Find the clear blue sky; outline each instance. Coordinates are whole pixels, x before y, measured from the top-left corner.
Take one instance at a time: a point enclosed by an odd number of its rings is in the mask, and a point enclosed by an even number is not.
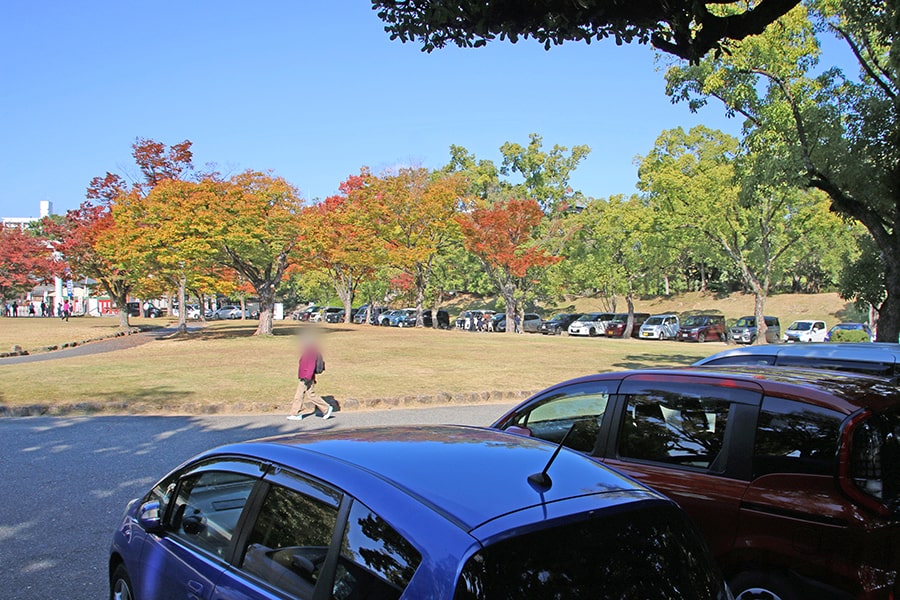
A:
[[[546,146],[588,144],[593,150],[573,180],[574,187],[593,197],[633,191],[636,178],[635,155],[646,153],[662,129],[703,123],[736,133],[740,126],[715,105],[693,116],[684,105],[670,105],[650,47],[636,45],[620,47],[611,42],[588,46],[572,44],[546,52],[537,43],[495,44],[476,50],[447,49],[424,55],[416,45],[391,42],[367,0],[288,1],[93,2],[6,0],[0,6],[0,216],[35,216],[40,199],[52,200],[57,213],[81,203],[92,176],[130,169],[130,145],[138,135],[170,143],[192,139],[197,164],[216,163],[223,169],[271,169],[296,184],[307,198],[332,194],[342,178],[367,164],[375,169],[412,161],[436,168],[447,162],[449,144],[461,144],[483,158],[499,159],[498,147],[507,140],[525,143],[530,132],[542,133]]]

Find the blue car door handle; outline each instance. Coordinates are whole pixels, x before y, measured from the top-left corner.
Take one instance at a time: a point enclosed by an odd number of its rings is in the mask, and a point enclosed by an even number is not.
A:
[[[204,587],[203,584],[196,581],[191,580],[187,583],[189,591],[188,598],[191,600],[201,600]]]

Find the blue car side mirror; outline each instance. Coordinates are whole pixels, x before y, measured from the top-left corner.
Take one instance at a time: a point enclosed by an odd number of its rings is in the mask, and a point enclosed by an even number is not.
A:
[[[138,512],[137,521],[144,530],[148,532],[153,532],[161,529],[160,503],[156,501],[150,501],[141,505]]]

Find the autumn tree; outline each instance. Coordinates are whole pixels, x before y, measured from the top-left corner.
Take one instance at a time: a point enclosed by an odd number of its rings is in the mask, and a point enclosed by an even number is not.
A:
[[[541,270],[561,260],[542,246],[541,227],[545,215],[537,201],[511,199],[476,208],[458,217],[466,248],[477,257],[503,299],[506,307],[506,333],[515,333],[514,323],[522,297],[538,280]]]
[[[215,247],[218,262],[236,271],[253,287],[259,299],[259,322],[255,335],[270,335],[273,331],[273,317],[276,292],[299,241],[302,204],[296,189],[283,178],[256,171],[245,171],[219,183],[219,193],[215,204],[197,206],[194,212],[198,234],[206,237]]]
[[[117,261],[129,272],[142,274],[143,288],[156,295],[173,288],[177,290],[179,313],[178,331],[186,334],[186,290],[201,285],[213,270],[217,250],[212,240],[204,235],[195,216],[198,211],[218,204],[218,185],[210,179],[197,182],[158,178],[145,196],[135,193],[118,197],[111,206],[115,226],[106,232],[104,242],[118,248]]]
[[[896,8],[891,4],[853,0],[813,1],[797,7],[764,33],[730,45],[727,53],[709,56],[696,65],[675,64],[667,71],[668,92],[674,101],[684,101],[695,111],[711,100],[722,103],[727,113],[743,118],[749,146],[777,158],[780,169],[769,174],[790,185],[813,188],[828,194],[833,211],[859,221],[868,229],[882,258],[884,295],[879,308],[878,341],[896,342],[900,331],[900,188],[897,184],[900,158],[900,67]],[[834,35],[855,59],[858,73],[846,73],[835,65],[821,64],[820,36]]]
[[[418,327],[424,326],[423,314],[427,288],[430,284],[436,257],[452,245],[459,235],[459,227],[456,217],[461,207],[467,203],[465,197],[467,182],[458,174],[432,172],[424,168],[402,168],[396,172],[383,175],[373,182],[374,192],[371,209],[376,216],[379,235],[385,245],[388,261],[411,277],[414,287]]]
[[[332,280],[336,293],[343,303],[345,324],[352,321],[352,308],[357,289],[363,282],[372,277],[378,267],[386,263],[385,246],[379,239],[371,197],[374,192],[372,188],[373,177],[366,168],[358,174],[350,177],[340,184],[339,193],[304,210],[301,219],[301,242],[305,250],[308,263],[326,272]]]
[[[105,203],[96,204],[90,200],[81,204],[79,208],[67,212],[61,223],[48,223],[48,230],[52,236],[54,248],[64,259],[72,273],[96,280],[119,308],[118,314],[120,327],[129,328],[129,316],[126,308],[129,296],[135,284],[135,278],[120,265],[117,254],[119,247],[107,243],[107,234],[115,225],[109,205]]]
[[[48,279],[61,270],[59,265],[52,255],[52,250],[47,241],[15,227],[0,227],[0,299],[8,299],[31,291],[35,286]]]

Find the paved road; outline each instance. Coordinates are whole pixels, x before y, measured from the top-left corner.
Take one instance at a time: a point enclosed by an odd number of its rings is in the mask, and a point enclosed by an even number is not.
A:
[[[279,417],[105,417],[0,419],[0,580],[0,597],[15,600],[100,600],[107,597],[106,570],[107,550],[112,532],[127,501],[145,491],[168,470],[196,453],[224,443],[294,431],[374,425],[449,423],[487,425],[506,410],[507,405],[480,406],[346,413],[326,422],[316,418],[296,424]]]
[[[60,350],[22,356],[0,358],[0,366],[52,360],[77,356],[87,356],[136,347],[175,333],[176,328],[161,328],[127,336],[112,338]]]

